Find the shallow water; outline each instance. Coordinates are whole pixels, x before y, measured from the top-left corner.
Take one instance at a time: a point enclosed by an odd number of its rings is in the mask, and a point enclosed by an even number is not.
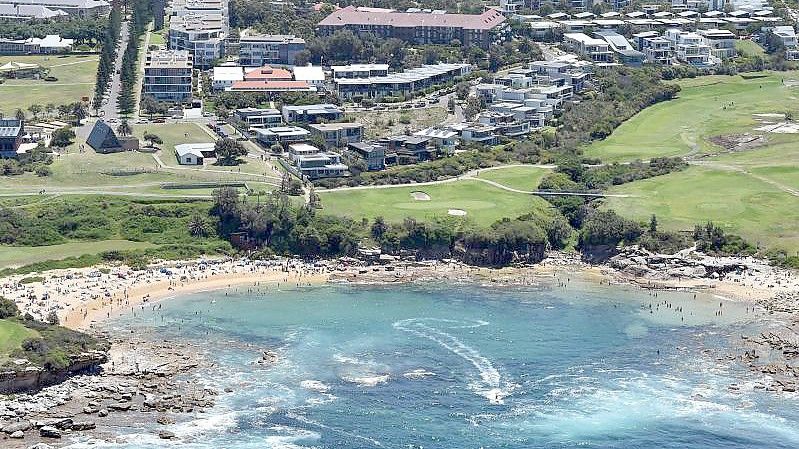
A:
[[[754,376],[737,363],[716,361],[746,328],[751,315],[745,306],[715,298],[705,299],[682,293],[660,293],[657,298],[642,290],[572,283],[566,288],[536,288],[509,291],[470,286],[424,287],[322,287],[291,291],[234,291],[197,294],[164,302],[160,311],[147,310],[117,320],[111,325],[200,343],[219,365],[198,380],[216,389],[233,388],[233,393],[219,395],[216,407],[188,421],[166,427],[182,439],[176,443],[158,440],[153,431],[124,436],[129,443],[91,445],[97,447],[152,448],[169,446],[192,448],[665,448],[790,448],[799,446],[799,400],[752,389]],[[264,349],[275,349],[281,360],[271,368],[255,364]],[[740,392],[727,390],[731,382],[742,385]]]

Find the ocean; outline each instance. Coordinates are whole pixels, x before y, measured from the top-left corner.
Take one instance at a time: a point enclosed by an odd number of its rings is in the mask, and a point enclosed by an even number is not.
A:
[[[172,425],[123,432],[116,443],[77,444],[73,447],[158,448],[406,448],[410,449],[529,448],[799,448],[799,399],[754,388],[759,376],[731,358],[741,335],[752,329],[754,314],[744,304],[686,293],[653,293],[626,287],[562,280],[548,286],[510,289],[476,285],[382,286],[324,286],[290,290],[242,288],[195,294],[163,301],[159,311],[147,306],[136,314],[120,317],[108,325],[118,330],[192,342],[216,364],[189,381],[222,391],[214,408]],[[265,350],[277,354],[278,362],[268,367],[258,363]],[[167,442],[156,437],[158,429],[172,430],[180,440]]]

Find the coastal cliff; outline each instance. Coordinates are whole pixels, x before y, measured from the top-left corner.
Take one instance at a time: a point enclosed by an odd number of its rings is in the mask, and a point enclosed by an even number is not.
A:
[[[100,365],[106,362],[108,358],[105,351],[96,350],[80,353],[70,356],[66,366],[61,368],[54,368],[24,365],[16,369],[0,369],[0,394],[8,394],[40,390],[45,387],[59,383],[74,375],[96,373],[100,371]]]

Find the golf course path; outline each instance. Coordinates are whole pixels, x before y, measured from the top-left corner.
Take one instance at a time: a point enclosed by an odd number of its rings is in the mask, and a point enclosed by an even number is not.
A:
[[[691,161],[690,164],[723,170],[734,171],[746,175],[768,184],[793,196],[799,197],[799,190],[760,175],[755,174],[743,168],[738,166],[709,161]]]

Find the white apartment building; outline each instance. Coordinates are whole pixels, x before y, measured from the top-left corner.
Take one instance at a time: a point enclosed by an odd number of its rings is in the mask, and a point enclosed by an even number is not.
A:
[[[191,100],[192,94],[193,67],[192,56],[188,51],[170,50],[160,50],[147,53],[145,63],[143,86],[143,95],[152,97],[159,101],[182,103]]]
[[[793,26],[776,26],[770,31],[781,40],[786,52],[786,60],[795,60],[799,59],[799,42],[797,42],[797,36]]]
[[[706,30],[698,30],[696,33],[704,38],[705,44],[709,46],[711,55],[719,59],[725,59],[735,57],[736,53],[735,44],[737,37],[734,33],[728,30],[712,29]]]
[[[202,69],[210,67],[214,61],[225,55],[225,40],[227,32],[227,19],[221,14],[202,14],[193,13],[180,16],[173,16],[170,21],[169,38],[169,50],[185,50],[192,53],[194,65]]]
[[[305,40],[292,35],[273,35],[256,33],[249,30],[244,30],[239,39],[239,56],[240,64],[244,66],[255,67],[260,67],[266,65],[294,65],[296,55],[305,49]]]

